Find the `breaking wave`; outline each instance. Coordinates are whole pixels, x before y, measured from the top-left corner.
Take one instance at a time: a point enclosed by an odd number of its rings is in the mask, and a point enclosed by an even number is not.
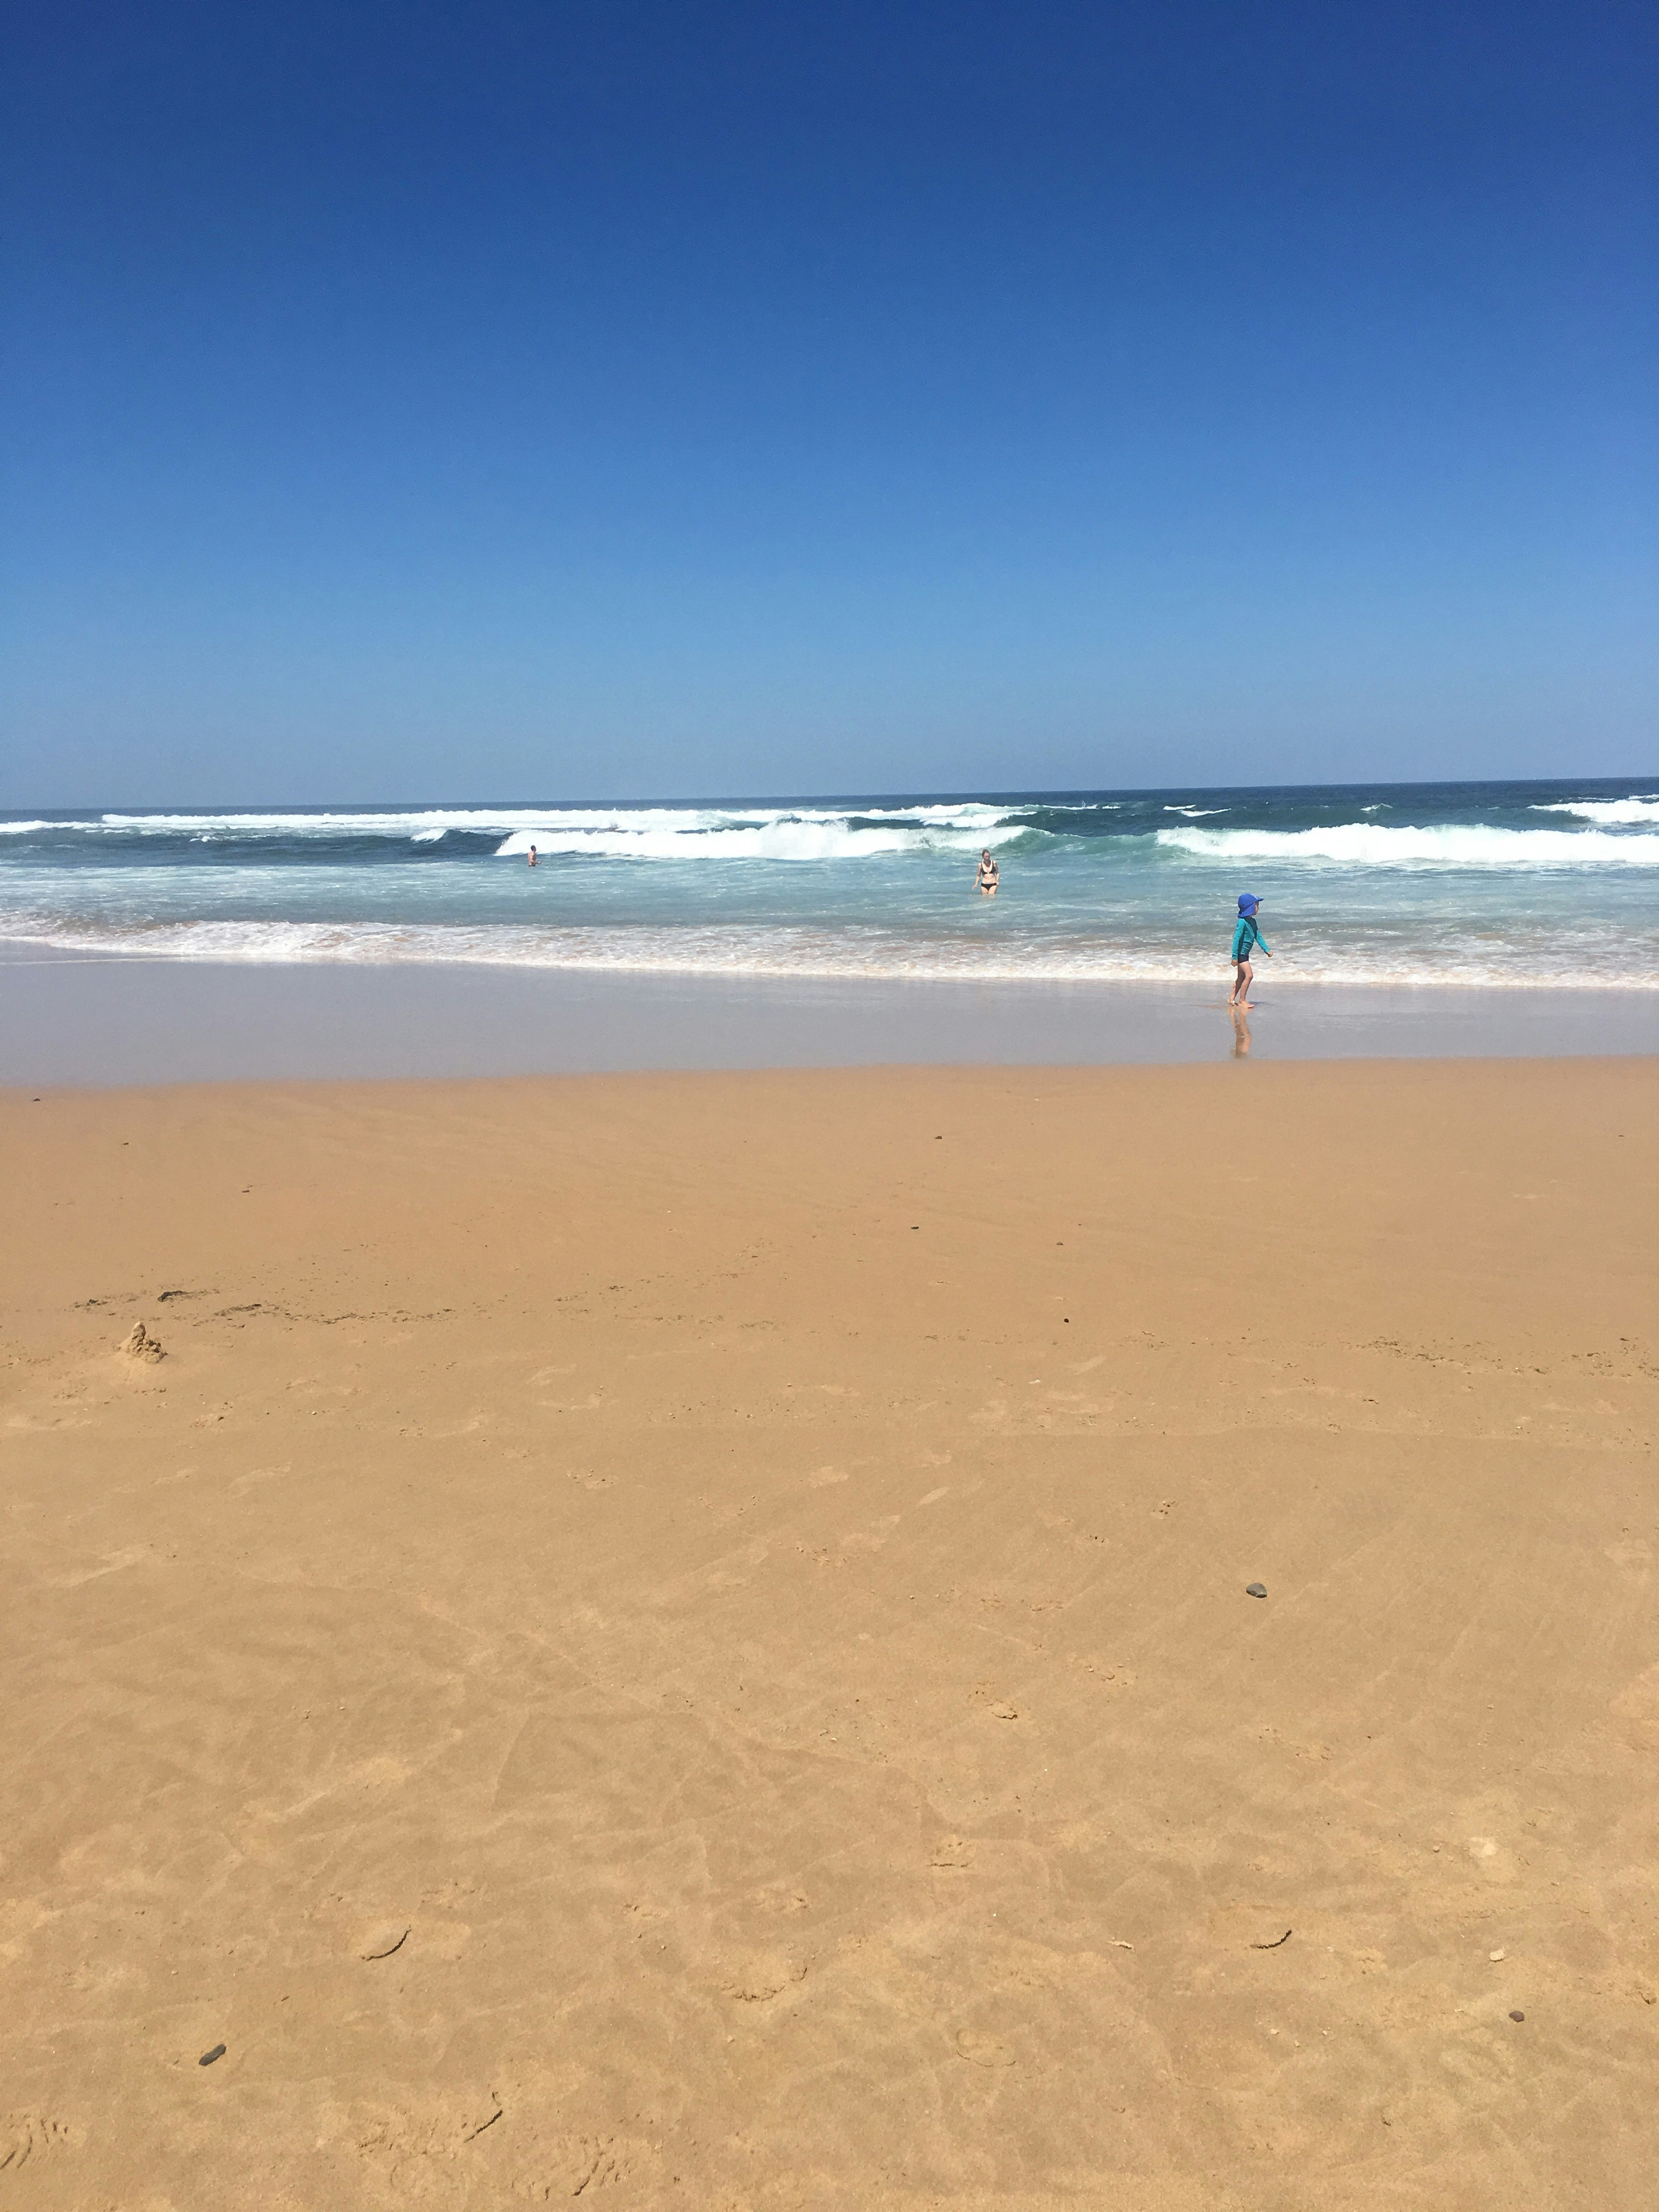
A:
[[[1333,864],[1351,866],[1503,869],[1614,867],[1659,867],[1659,835],[1619,835],[1596,830],[1517,830],[1477,824],[1412,827],[1356,823],[1287,831],[1163,828],[1155,832],[1158,844],[1206,859]]]
[[[1614,800],[1596,801],[1582,800],[1535,804],[1531,811],[1569,815],[1605,826],[1659,823],[1659,795],[1638,795]]]
[[[323,846],[372,839],[436,846],[451,836],[495,840],[499,857],[523,857],[533,843],[542,854],[652,860],[839,860],[1009,842],[1027,831],[1004,807],[969,801],[904,807],[538,807],[428,809],[386,811],[105,813],[87,818],[0,823],[0,832],[15,836],[78,837],[118,842],[161,839],[206,845],[245,844],[267,840]]]

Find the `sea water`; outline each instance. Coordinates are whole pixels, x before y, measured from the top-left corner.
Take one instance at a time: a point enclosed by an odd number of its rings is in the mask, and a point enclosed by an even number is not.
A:
[[[1659,775],[1643,781],[1149,791],[607,805],[529,803],[0,817],[0,938],[12,960],[36,947],[97,956],[266,963],[456,963],[659,975],[1059,981],[1213,981],[1223,973],[1240,892],[1257,894],[1275,982],[1659,988]],[[974,870],[987,847],[1001,867],[998,898],[976,894]]]

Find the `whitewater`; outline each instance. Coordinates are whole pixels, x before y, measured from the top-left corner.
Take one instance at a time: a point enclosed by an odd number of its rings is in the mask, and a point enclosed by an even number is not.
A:
[[[1212,983],[1221,970],[1239,891],[1261,896],[1275,986],[1325,982],[1659,988],[1659,778],[1601,781],[961,795],[615,805],[522,801],[347,808],[94,809],[0,817],[0,945],[4,953],[248,963],[433,963],[685,975]],[[998,856],[1004,889],[994,902],[973,891],[973,864],[988,848]]]

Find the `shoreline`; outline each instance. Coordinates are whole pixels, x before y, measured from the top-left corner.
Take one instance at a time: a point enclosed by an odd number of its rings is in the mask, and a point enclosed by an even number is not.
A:
[[[38,953],[0,961],[0,1085],[126,1086],[149,1083],[418,1078],[859,1066],[1181,1065],[1249,1056],[1253,1060],[1607,1057],[1659,1054],[1659,992],[1288,985],[1258,969],[1256,1010],[1242,1040],[1224,1005],[1231,972],[1220,966],[1213,988],[1144,983],[995,984],[975,982],[743,979],[454,966],[216,963]]]

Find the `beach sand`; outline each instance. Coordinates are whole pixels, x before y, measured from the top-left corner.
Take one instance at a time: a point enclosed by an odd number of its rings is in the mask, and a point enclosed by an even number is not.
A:
[[[1659,2167],[1658,1061],[1634,1060],[1092,1069],[890,1069],[3,1096],[3,1790],[0,1815],[0,2204],[105,2212],[563,2203],[720,2208],[1647,2208]]]

